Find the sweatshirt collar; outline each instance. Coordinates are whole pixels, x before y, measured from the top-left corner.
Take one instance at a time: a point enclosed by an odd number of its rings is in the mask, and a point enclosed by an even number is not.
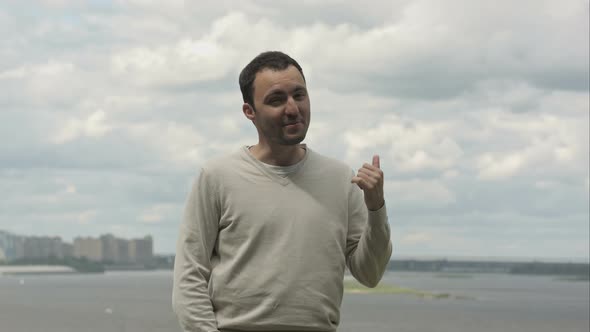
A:
[[[306,152],[303,158],[299,163],[301,163],[301,167],[300,167],[294,172],[285,177],[281,177],[270,169],[266,164],[255,158],[249,150],[249,146],[242,146],[242,152],[245,157],[249,161],[265,175],[274,181],[279,183],[284,186],[291,183],[291,178],[295,176],[300,173],[305,166],[305,164],[309,158],[311,151],[306,144],[300,144],[299,146],[303,147],[306,151]]]

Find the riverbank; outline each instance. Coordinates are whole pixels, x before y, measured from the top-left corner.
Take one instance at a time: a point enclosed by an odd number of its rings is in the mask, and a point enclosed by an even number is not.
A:
[[[409,295],[427,299],[474,299],[469,297],[445,292],[435,292],[427,291],[404,287],[385,282],[382,282],[374,288],[369,288],[364,286],[350,277],[346,277],[344,283],[344,292],[352,294],[379,294],[402,295]]]
[[[51,265],[12,265],[10,266],[0,266],[0,276],[7,275],[53,275],[72,274],[79,272],[71,267],[67,266]]]
[[[61,267],[67,267],[79,273],[104,273],[105,269],[104,264],[97,262],[90,261],[84,258],[66,257],[64,258],[51,257],[47,258],[26,258],[0,263],[0,268],[4,268],[8,267],[12,270],[17,270],[21,269],[25,272],[29,270],[38,270],[40,274],[53,272],[55,269],[49,267],[58,267],[57,270],[61,269]]]

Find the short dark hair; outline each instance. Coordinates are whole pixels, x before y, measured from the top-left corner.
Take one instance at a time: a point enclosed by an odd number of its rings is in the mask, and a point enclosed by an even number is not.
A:
[[[305,82],[305,77],[302,69],[298,62],[286,54],[278,51],[269,51],[261,53],[257,56],[248,64],[244,67],[239,76],[239,82],[240,88],[244,102],[249,104],[254,107],[253,95],[254,95],[254,83],[257,73],[265,69],[269,69],[277,71],[285,70],[291,65],[297,68]]]

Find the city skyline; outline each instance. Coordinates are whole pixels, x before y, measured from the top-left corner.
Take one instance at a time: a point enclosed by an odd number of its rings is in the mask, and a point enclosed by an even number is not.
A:
[[[392,256],[391,260],[441,260],[464,261],[498,262],[527,262],[531,261],[554,262],[590,263],[590,259],[586,257],[554,257],[532,256],[483,256],[465,254],[463,255],[396,255]],[[109,235],[116,237],[116,234],[104,233],[96,236],[77,236],[69,242],[74,243],[75,238],[86,238],[97,239],[102,236]],[[158,252],[154,251],[153,256],[174,256],[175,252]],[[25,236],[63,238],[58,235],[26,235]],[[0,240],[2,233],[11,233],[0,229]],[[145,235],[152,237],[156,243],[155,237],[152,235]],[[13,234],[19,236],[24,236],[15,234]],[[0,242],[0,249],[2,247]]]
[[[83,236],[76,236],[70,243],[65,241],[59,236],[47,236],[15,234],[0,229],[0,261],[13,261],[21,259],[64,258],[70,257],[83,258],[97,262],[109,262],[113,264],[143,263],[151,261],[154,255],[153,246],[153,238],[150,234],[139,238],[133,238],[129,239],[119,238],[110,233],[101,234],[97,237]]]

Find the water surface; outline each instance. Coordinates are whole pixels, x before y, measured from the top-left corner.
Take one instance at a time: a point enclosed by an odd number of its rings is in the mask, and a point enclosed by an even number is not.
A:
[[[409,295],[373,294],[346,294],[344,298],[340,332],[370,331],[375,332],[411,332],[416,331],[461,332],[473,332],[509,331],[522,332],[589,331],[589,283],[585,281],[571,282],[543,276],[518,276],[498,274],[466,274],[406,273],[387,273],[382,282],[437,293],[448,293],[469,299],[430,299]],[[171,307],[172,271],[155,271],[151,272],[113,272],[102,275],[18,276],[0,276],[0,330],[8,332],[28,332],[35,331],[58,332],[120,332],[147,332],[180,331]]]

